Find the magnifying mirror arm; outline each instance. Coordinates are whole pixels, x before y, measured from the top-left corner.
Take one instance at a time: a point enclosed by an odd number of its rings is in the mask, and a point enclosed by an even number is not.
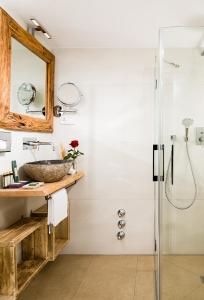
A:
[[[63,113],[76,113],[77,111],[78,110],[74,109],[63,110],[62,107],[63,106],[57,105],[55,107],[54,105],[53,113],[55,117],[61,117]]]
[[[29,105],[26,109],[26,113],[29,113],[27,114],[32,113],[40,113],[44,115],[45,117],[45,107],[44,107],[40,110],[29,110]]]

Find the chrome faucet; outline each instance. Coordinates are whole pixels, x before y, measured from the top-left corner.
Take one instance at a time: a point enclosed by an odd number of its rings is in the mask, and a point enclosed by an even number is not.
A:
[[[46,145],[51,145],[54,152],[55,150],[55,146],[54,142],[43,142],[39,141],[35,138],[24,138],[23,141],[23,150],[32,149],[39,149],[39,146]]]

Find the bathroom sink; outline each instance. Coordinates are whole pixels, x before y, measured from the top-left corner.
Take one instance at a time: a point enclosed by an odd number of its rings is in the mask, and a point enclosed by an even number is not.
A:
[[[46,182],[53,182],[61,180],[68,172],[71,167],[73,161],[69,160],[43,160],[41,161],[30,162],[25,164],[24,163],[23,169],[28,176],[32,180]]]

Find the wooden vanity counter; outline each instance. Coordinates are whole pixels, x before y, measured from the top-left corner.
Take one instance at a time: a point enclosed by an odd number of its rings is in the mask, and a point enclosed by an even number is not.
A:
[[[32,189],[25,189],[21,188],[15,189],[0,189],[0,198],[12,198],[33,197],[44,197],[49,195],[63,188],[69,187],[77,181],[84,176],[84,172],[80,171],[73,175],[69,175],[65,176],[62,180],[56,182],[50,183],[46,183],[42,186],[38,188]]]

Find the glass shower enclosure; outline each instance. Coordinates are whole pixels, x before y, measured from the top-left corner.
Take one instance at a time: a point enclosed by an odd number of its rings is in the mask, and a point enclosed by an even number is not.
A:
[[[172,27],[160,29],[159,52],[157,62],[157,85],[156,89],[157,125],[157,144],[154,150],[154,162],[158,167],[154,180],[157,180],[155,196],[157,201],[156,236],[157,251],[156,270],[157,300],[204,300],[204,294],[204,27]]]

